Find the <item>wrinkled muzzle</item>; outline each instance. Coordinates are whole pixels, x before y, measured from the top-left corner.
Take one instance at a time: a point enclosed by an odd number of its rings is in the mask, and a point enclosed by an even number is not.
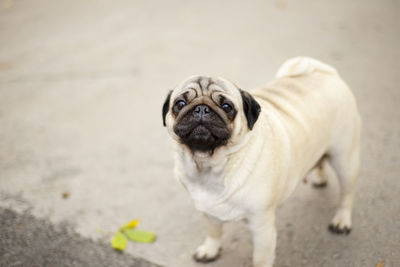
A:
[[[213,153],[215,149],[222,145],[226,144],[231,135],[231,131],[229,127],[219,115],[206,105],[198,105],[181,116],[174,127],[174,131],[180,138],[182,143],[189,147],[193,151],[200,151]]]

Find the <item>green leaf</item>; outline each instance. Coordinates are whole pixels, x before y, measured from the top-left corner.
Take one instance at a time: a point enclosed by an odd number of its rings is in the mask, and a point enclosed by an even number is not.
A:
[[[135,229],[124,229],[124,232],[129,239],[133,241],[144,243],[152,243],[155,239],[155,233],[151,232],[144,231]]]
[[[128,241],[125,235],[120,232],[117,232],[114,236],[111,241],[111,244],[114,249],[122,251],[126,248]]]

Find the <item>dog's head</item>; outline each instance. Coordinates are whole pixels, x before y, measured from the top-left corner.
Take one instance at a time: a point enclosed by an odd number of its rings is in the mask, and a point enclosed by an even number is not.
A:
[[[174,139],[188,148],[193,152],[209,152],[211,155],[218,148],[234,143],[233,140],[242,138],[245,133],[252,129],[257,120],[260,110],[260,106],[250,94],[240,89],[232,83],[224,79],[201,76],[194,76],[185,80],[169,93],[163,106],[162,113],[164,126],[166,126]]]

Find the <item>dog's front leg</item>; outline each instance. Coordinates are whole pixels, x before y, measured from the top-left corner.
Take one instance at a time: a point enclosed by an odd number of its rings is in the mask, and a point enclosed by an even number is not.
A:
[[[253,236],[253,242],[254,246],[253,255],[253,267],[272,267],[274,262],[277,233],[275,226],[275,210],[271,210],[264,213],[255,214],[252,218],[249,218],[250,228],[252,232]]]
[[[215,260],[219,257],[221,248],[222,226],[222,222],[215,218],[205,215],[206,220],[206,224],[207,236],[203,244],[198,247],[193,257],[196,261],[201,262],[210,262]]]

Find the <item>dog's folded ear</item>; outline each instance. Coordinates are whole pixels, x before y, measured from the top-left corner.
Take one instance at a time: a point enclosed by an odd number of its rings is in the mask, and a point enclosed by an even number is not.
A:
[[[242,97],[243,107],[244,113],[247,119],[247,123],[250,130],[252,130],[253,127],[258,118],[261,108],[257,101],[254,99],[252,95],[247,92],[243,90],[239,89]]]
[[[163,105],[162,112],[163,121],[163,125],[166,126],[166,116],[168,112],[169,108],[171,93],[172,95],[172,90],[170,90],[167,96]]]

